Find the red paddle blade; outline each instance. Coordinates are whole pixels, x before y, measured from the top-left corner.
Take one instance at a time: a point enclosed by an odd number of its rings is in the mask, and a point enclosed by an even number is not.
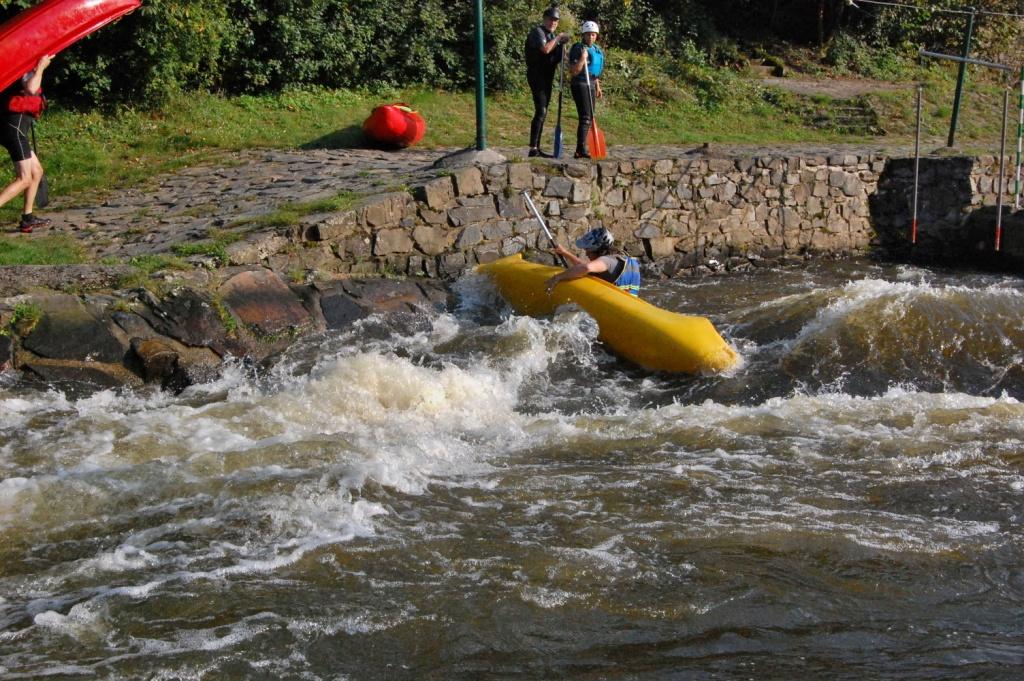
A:
[[[588,144],[591,158],[596,159],[604,159],[607,155],[607,151],[604,134],[599,128],[595,119],[592,124],[588,134]]]

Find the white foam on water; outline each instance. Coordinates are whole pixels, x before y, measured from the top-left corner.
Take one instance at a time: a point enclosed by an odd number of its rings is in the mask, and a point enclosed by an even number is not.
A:
[[[35,615],[33,622],[35,626],[46,629],[81,640],[93,640],[105,636],[109,630],[106,608],[100,603],[96,601],[87,601],[73,606],[66,615],[50,610]]]
[[[574,600],[581,599],[579,595],[570,592],[555,588],[550,588],[538,586],[523,586],[518,591],[520,598],[525,602],[530,603],[544,609],[554,609],[562,607]]]

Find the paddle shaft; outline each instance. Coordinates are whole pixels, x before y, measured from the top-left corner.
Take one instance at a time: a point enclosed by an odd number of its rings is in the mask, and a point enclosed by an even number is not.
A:
[[[560,47],[562,56],[560,61],[559,78],[559,96],[557,118],[556,126],[554,134],[554,154],[555,158],[560,158],[563,150],[562,128],[561,126],[564,89],[565,53],[564,47]]]
[[[540,213],[531,198],[527,191],[523,191],[522,194],[527,204],[534,216],[538,221],[547,237],[553,246],[557,247],[558,245]],[[565,268],[570,267],[563,256],[559,255],[559,258]]]
[[[587,56],[587,60],[584,65],[584,69],[588,92],[591,99],[591,103],[592,107],[591,112],[591,116],[592,126],[596,126],[596,93],[592,88],[589,73],[589,56],[588,47],[584,44],[584,52]]]

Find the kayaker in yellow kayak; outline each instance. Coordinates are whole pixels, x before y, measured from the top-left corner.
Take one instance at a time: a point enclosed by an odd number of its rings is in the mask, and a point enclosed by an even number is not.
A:
[[[587,261],[579,258],[558,244],[551,252],[564,258],[570,266],[565,270],[547,280],[545,288],[549,296],[559,283],[592,275],[613,284],[624,291],[638,297],[640,288],[640,274],[638,261],[614,246],[614,238],[608,230],[600,226],[587,232],[575,242],[577,247],[585,251]]]

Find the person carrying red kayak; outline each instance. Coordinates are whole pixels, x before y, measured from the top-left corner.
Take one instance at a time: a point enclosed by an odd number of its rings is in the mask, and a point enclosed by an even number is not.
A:
[[[590,151],[587,147],[587,138],[593,121],[595,100],[603,97],[600,78],[604,67],[604,53],[596,43],[599,33],[599,27],[596,21],[589,20],[581,25],[582,40],[571,47],[568,58],[569,70],[572,77],[571,90],[577,108],[578,116],[577,144],[574,158],[591,158]]]
[[[34,70],[29,72],[0,94],[0,141],[7,150],[15,166],[15,178],[0,194],[0,207],[24,192],[24,206],[19,229],[23,233],[30,233],[36,228],[48,226],[52,221],[33,215],[34,202],[44,171],[30,144],[29,135],[35,120],[45,107],[41,85],[43,73],[50,63],[53,56],[44,55],[38,62]]]

